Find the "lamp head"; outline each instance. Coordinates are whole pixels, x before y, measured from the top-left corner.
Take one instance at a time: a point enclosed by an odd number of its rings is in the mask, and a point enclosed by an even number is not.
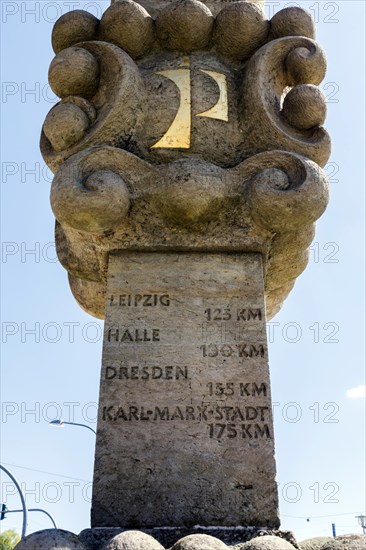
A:
[[[51,421],[50,420],[49,424],[55,427],[64,427],[64,421],[61,419],[56,419]]]

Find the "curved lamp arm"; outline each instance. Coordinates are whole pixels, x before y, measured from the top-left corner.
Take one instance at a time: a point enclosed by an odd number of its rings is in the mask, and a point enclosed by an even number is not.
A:
[[[27,512],[39,512],[43,513],[49,517],[55,529],[57,529],[56,523],[55,522],[53,518],[46,510],[37,508],[31,508],[27,510],[29,511]],[[18,510],[8,510],[8,508],[5,512],[5,514],[12,513],[16,513],[23,512],[23,510],[22,509]]]
[[[51,421],[50,420],[49,424],[56,427],[62,427],[65,425],[70,425],[83,427],[88,429],[94,433],[96,436],[96,431],[88,425],[80,423],[63,421],[62,419],[59,419]]]

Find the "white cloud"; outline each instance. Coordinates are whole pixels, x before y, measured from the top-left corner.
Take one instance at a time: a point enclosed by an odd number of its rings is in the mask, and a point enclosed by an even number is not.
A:
[[[365,398],[366,396],[366,387],[365,385],[361,385],[347,390],[346,394],[348,398],[355,399]]]

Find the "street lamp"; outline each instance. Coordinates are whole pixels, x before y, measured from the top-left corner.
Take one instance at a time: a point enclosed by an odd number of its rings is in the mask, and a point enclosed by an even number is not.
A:
[[[39,512],[43,513],[49,517],[55,529],[57,529],[56,523],[55,522],[53,518],[46,510],[37,508],[31,508],[27,510],[29,511],[27,512]],[[5,505],[5,509],[3,509],[3,514],[4,516],[9,513],[16,513],[23,512],[23,510],[22,509],[18,510],[8,510]]]
[[[73,422],[64,421],[61,419],[55,419],[57,420],[50,421],[49,424],[55,427],[63,427],[66,425],[70,425],[83,427],[88,429],[94,433],[96,436],[96,431],[92,428],[89,426],[85,424]]]
[[[21,536],[22,540],[26,535],[27,521],[27,511],[25,499],[19,484],[14,476],[5,467],[0,464],[0,469],[4,471],[9,477],[13,482],[15,486],[19,493],[21,501],[22,507],[23,516],[22,529]]]
[[[363,531],[363,534],[366,534],[366,516],[364,515],[358,515],[360,516],[356,516],[356,518],[361,526]]]

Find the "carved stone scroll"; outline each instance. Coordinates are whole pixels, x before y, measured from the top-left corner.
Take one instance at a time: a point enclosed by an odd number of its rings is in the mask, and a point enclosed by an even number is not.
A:
[[[299,8],[285,8],[267,22],[261,2],[205,2],[186,0],[135,3],[131,0],[118,0],[108,8],[100,22],[91,14],[78,10],[65,15],[56,23],[53,33],[53,44],[57,54],[50,67],[50,84],[62,100],[47,115],[41,139],[41,147],[45,160],[56,173],[52,191],[52,203],[57,220],[56,238],[60,260],[69,272],[71,287],[80,304],[93,315],[103,318],[108,255],[111,250],[200,250],[261,252],[264,261],[267,314],[269,319],[277,311],[307,262],[307,251],[313,235],[312,225],[325,209],[328,194],[326,180],[319,167],[326,163],[330,153],[330,139],[323,125],[326,110],[325,99],[317,86],[324,77],[326,66],[324,54],[314,40],[314,26],[309,14]],[[264,185],[271,197],[265,214],[258,211],[264,194]],[[278,267],[288,261],[288,268]]]

